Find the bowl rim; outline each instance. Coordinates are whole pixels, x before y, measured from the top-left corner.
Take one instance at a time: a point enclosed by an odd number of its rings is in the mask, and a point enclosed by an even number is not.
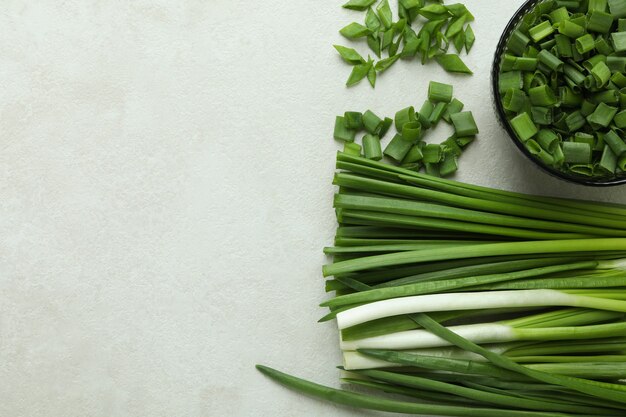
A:
[[[502,96],[499,90],[500,63],[505,50],[508,39],[511,33],[517,26],[523,16],[543,0],[526,0],[513,15],[505,27],[497,44],[492,65],[491,76],[491,86],[495,109],[499,123],[506,131],[510,139],[520,151],[538,167],[545,172],[556,178],[572,183],[590,186],[603,187],[620,185],[626,183],[626,174],[624,177],[605,180],[595,180],[588,178],[569,175],[557,169],[547,166],[542,163],[530,153],[517,137],[506,117],[502,103]]]

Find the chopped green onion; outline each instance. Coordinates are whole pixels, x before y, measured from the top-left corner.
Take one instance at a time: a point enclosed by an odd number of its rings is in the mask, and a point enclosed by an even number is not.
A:
[[[588,143],[570,142],[563,142],[562,148],[566,163],[572,163],[576,164],[585,163],[589,163],[591,158],[591,148]]]
[[[464,136],[472,136],[478,134],[479,132],[478,128],[475,122],[471,111],[463,111],[451,115],[450,118],[454,127],[456,135],[461,137]]]
[[[358,144],[353,142],[345,142],[343,152],[350,155],[361,156],[361,151],[362,147]]]
[[[402,128],[404,124],[415,120],[415,113],[414,108],[415,107],[411,106],[404,109],[398,111],[395,115],[395,126],[398,131],[402,131]]]
[[[360,112],[348,111],[344,113],[344,120],[345,126],[349,129],[359,130],[363,128],[362,113]]]
[[[350,129],[346,126],[345,118],[341,116],[337,116],[335,120],[334,133],[334,139],[346,142],[353,142],[355,138],[356,134],[356,130]]]
[[[350,0],[341,7],[343,7],[349,9],[361,11],[363,11],[369,8],[376,0]]]
[[[463,62],[458,55],[452,54],[443,54],[437,55],[435,57],[436,60],[443,69],[448,72],[470,74],[472,74],[472,72]]]
[[[616,52],[621,52],[626,51],[626,32],[613,32],[612,34],[611,32],[611,37],[613,44],[613,46]]]
[[[353,22],[341,29],[340,32],[343,36],[349,39],[353,39],[367,36],[371,33],[370,29],[356,22]]]
[[[464,105],[462,102],[455,98],[453,98],[449,104],[447,106],[442,116],[445,121],[449,123],[451,123],[451,121],[450,116],[459,112],[463,110]]]
[[[618,109],[614,107],[609,106],[604,103],[600,103],[597,107],[594,112],[586,117],[590,125],[595,128],[608,127],[611,122],[616,114]]]
[[[603,11],[598,10],[594,10],[589,16],[587,24],[587,30],[602,33],[609,33],[613,22],[613,16],[610,14]]]
[[[564,35],[572,39],[579,38],[585,34],[585,29],[581,26],[571,22],[570,20],[566,20],[559,23],[558,28],[559,33]]]
[[[433,81],[430,81],[428,91],[428,97],[430,101],[434,103],[441,102],[449,103],[452,99],[453,91],[452,85],[437,82]]]
[[[563,61],[562,61],[547,50],[541,50],[537,57],[539,61],[544,64],[553,71],[561,71],[563,68]]]
[[[422,127],[420,121],[412,121],[405,123],[402,127],[402,137],[406,140],[411,142],[415,142],[421,138],[422,132]]]
[[[372,134],[377,134],[382,126],[383,120],[379,118],[376,114],[369,110],[363,113],[362,118],[363,125],[366,131]]]
[[[538,130],[528,113],[524,112],[510,120],[511,126],[520,140],[524,142],[532,137],[537,134]]]
[[[388,156],[398,162],[401,162],[405,157],[413,145],[413,142],[404,138],[400,134],[396,134],[387,146],[384,151],[384,155]]]
[[[363,138],[362,143],[363,141],[363,148],[364,154],[366,158],[374,160],[378,160],[382,159],[382,151],[379,137],[371,134],[366,134]]]

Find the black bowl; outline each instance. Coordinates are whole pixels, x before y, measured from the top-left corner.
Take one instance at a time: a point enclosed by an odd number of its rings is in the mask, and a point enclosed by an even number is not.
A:
[[[491,85],[495,108],[499,123],[507,132],[509,137],[518,149],[537,166],[545,172],[559,179],[578,184],[601,187],[618,185],[626,183],[626,173],[621,176],[617,176],[612,178],[600,178],[596,179],[563,172],[554,168],[545,165],[531,154],[522,143],[518,140],[507,119],[502,103],[502,97],[499,91],[498,83],[499,85],[500,66],[501,58],[504,54],[510,36],[524,15],[544,0],[527,0],[515,13],[508,23],[503,32],[497,45],[492,68],[491,77]]]

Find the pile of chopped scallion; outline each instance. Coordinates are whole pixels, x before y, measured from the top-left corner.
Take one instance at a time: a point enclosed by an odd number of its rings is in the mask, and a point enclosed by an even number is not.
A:
[[[370,110],[364,112],[346,111],[344,115],[335,117],[334,139],[345,142],[344,153],[360,156],[363,152],[366,158],[378,161],[384,156],[404,168],[417,171],[423,168],[428,174],[440,177],[452,175],[458,168],[458,160],[464,148],[472,142],[479,130],[470,111],[462,111],[465,104],[453,97],[453,87],[448,84],[431,81],[429,85],[428,98],[417,113],[412,105],[396,112],[394,119],[387,117],[381,118]],[[452,125],[455,133],[439,144],[425,142],[425,133],[442,119]],[[391,127],[393,123],[398,131],[382,151],[381,140]],[[362,139],[362,145],[355,143],[356,134],[363,129],[366,133]]]
[[[338,188],[334,201],[338,224],[334,246],[324,249],[334,260],[323,268],[327,289],[336,295],[321,304],[330,310],[320,321],[335,319],[341,333],[340,345],[343,355],[342,382],[361,387],[358,391],[336,389],[315,384],[260,365],[256,367],[272,379],[292,389],[339,404],[361,408],[401,413],[449,416],[504,417],[626,416],[626,206],[603,203],[519,194],[442,179],[371,159],[339,152],[334,183]]]
[[[338,45],[333,45],[343,59],[353,67],[346,84],[352,86],[367,77],[372,87],[375,87],[377,73],[382,73],[390,67],[399,59],[412,59],[420,55],[422,64],[433,58],[448,72],[471,74],[471,70],[466,66],[458,55],[446,53],[452,43],[459,54],[464,48],[468,53],[476,38],[469,22],[475,19],[464,5],[459,3],[444,5],[439,1],[417,0],[398,0],[399,20],[394,22],[393,15],[388,0],[381,0],[373,11],[372,6],[379,0],[350,0],[342,6],[348,9],[365,12],[364,24],[353,22],[341,29],[340,33],[345,37],[352,40],[363,38],[376,57],[381,58],[376,63],[369,55],[367,61],[355,49]],[[422,24],[417,34],[413,28],[412,24]],[[382,58],[384,51],[388,56]]]
[[[586,178],[612,178],[626,172],[626,145],[624,141],[626,122],[626,0],[550,1],[542,1],[530,12],[524,16],[508,38],[506,52],[501,58],[499,81],[499,93],[510,126],[529,153],[546,166],[574,176]]]

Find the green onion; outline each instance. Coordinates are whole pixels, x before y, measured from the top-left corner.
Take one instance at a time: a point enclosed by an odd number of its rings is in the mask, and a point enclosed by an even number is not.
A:
[[[432,102],[436,103],[441,102],[449,103],[452,99],[453,89],[452,85],[440,83],[433,81],[429,82],[428,95],[428,99]]]
[[[334,134],[333,135],[336,140],[347,142],[353,142],[355,138],[356,134],[356,130],[351,129],[346,126],[346,119],[338,115],[335,120]]]
[[[363,125],[366,131],[372,134],[377,134],[379,131],[384,121],[375,114],[369,110],[368,110],[362,114],[362,119]]]
[[[471,136],[475,135],[479,133],[479,131],[473,117],[472,113],[469,111],[463,111],[450,115],[450,118],[454,127],[456,135],[461,137],[464,136]]]
[[[382,153],[380,141],[379,136],[368,134],[363,137],[362,143],[363,141],[363,146],[364,154],[366,158],[374,160],[378,160],[382,159]]]
[[[469,74],[473,73],[463,62],[458,55],[452,54],[441,54],[434,57],[441,67],[448,72]]]
[[[510,120],[510,123],[517,136],[521,141],[525,142],[536,134],[537,134],[538,130],[536,126],[533,122],[528,113],[522,113]]]
[[[570,142],[563,142],[562,148],[566,163],[589,163],[591,156],[591,148],[588,143]]]
[[[371,32],[367,27],[355,22],[354,21],[340,30],[340,33],[344,36],[349,39],[353,39],[368,36]]]
[[[399,134],[396,134],[387,146],[384,151],[384,155],[388,156],[396,161],[401,162],[407,154],[413,145],[413,141],[408,140],[404,138]]]

